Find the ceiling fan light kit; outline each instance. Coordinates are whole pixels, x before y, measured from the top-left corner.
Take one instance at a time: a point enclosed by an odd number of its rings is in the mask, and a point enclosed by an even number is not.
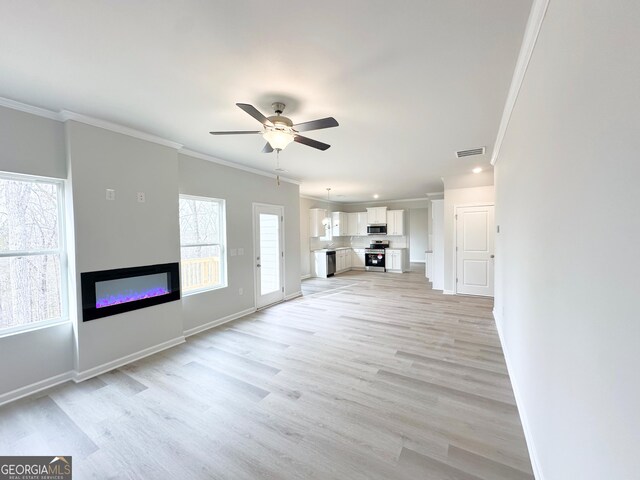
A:
[[[274,150],[278,152],[282,150],[292,142],[300,143],[323,151],[329,148],[330,145],[299,135],[299,131],[307,131],[334,127],[339,125],[337,121],[332,117],[315,120],[294,125],[291,119],[282,115],[286,104],[279,102],[272,103],[275,115],[266,117],[253,106],[249,104],[237,103],[236,105],[264,125],[262,131],[244,131],[210,132],[213,135],[238,134],[261,134],[267,143],[261,152],[270,153]]]

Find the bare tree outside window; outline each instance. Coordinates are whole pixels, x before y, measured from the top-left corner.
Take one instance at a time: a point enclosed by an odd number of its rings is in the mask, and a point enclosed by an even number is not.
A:
[[[62,274],[61,269],[62,247],[60,209],[61,184],[57,182],[25,180],[0,175],[0,331],[62,317]]]
[[[181,288],[184,293],[192,293],[226,286],[225,224],[224,205],[224,200],[199,197],[180,196],[179,204],[181,251]]]

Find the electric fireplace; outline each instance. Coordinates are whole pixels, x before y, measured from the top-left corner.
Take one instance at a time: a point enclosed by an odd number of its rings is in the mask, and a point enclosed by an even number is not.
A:
[[[81,273],[83,322],[138,309],[173,301],[180,299],[179,264],[175,263],[164,264]]]

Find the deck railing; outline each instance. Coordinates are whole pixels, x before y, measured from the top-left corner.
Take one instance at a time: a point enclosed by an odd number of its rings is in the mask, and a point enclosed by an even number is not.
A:
[[[219,257],[208,257],[204,258],[187,259],[181,261],[181,288],[183,292],[188,292],[203,289],[211,288],[219,285],[221,281],[220,274]]]

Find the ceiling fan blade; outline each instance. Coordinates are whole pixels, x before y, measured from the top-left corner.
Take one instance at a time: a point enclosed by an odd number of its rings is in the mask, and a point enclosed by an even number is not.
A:
[[[253,106],[249,104],[240,103],[236,103],[237,106],[257,120],[264,125],[273,126],[272,122],[269,120],[260,112]]]
[[[260,131],[220,131],[218,132],[209,132],[210,134],[215,135],[226,135],[245,134],[256,134],[263,133]]]
[[[293,126],[294,129],[299,132],[329,128],[339,126],[339,123],[332,117],[329,117],[321,119],[301,123]]]
[[[273,152],[273,149],[269,143],[267,142],[262,150],[263,153],[269,153]]]
[[[293,138],[295,142],[303,144],[323,151],[329,149],[330,145],[299,135],[297,135]]]

